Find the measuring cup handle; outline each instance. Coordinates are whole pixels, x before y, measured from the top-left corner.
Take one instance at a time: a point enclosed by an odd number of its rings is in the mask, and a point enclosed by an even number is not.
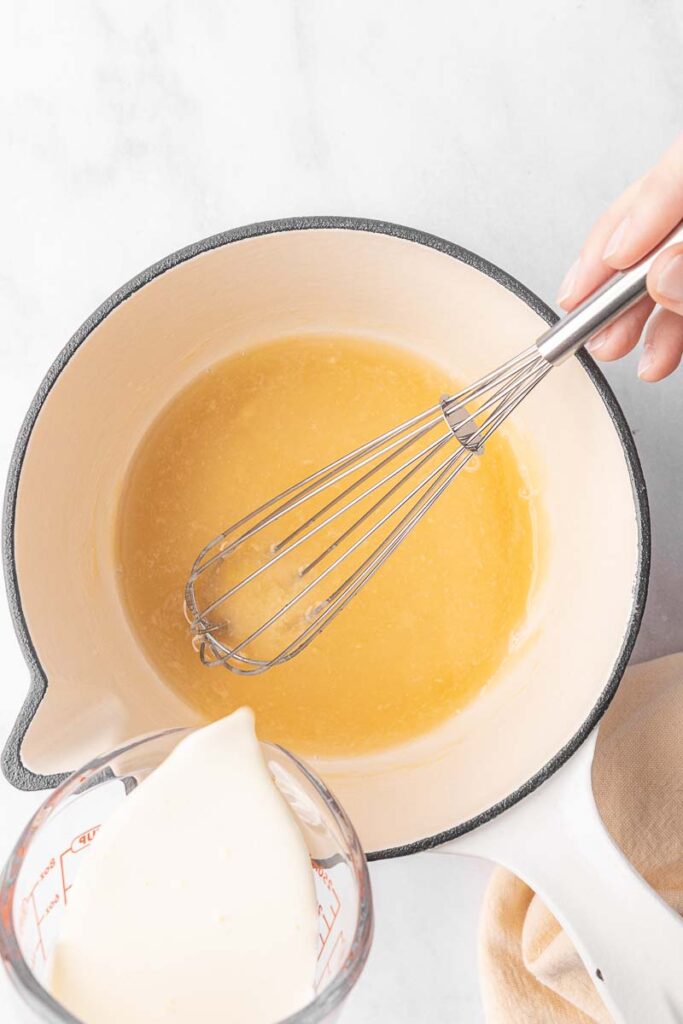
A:
[[[636,872],[612,840],[599,815],[592,792],[591,769],[597,730],[554,776],[516,806],[486,824],[440,848],[447,852],[470,854],[492,860],[508,868],[535,890],[571,939],[616,1024],[643,1024],[646,1020],[664,1024],[679,1024],[683,1019],[683,921]]]

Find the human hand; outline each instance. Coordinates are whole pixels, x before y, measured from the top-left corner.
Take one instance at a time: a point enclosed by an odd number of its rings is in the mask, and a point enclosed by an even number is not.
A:
[[[657,165],[628,188],[597,221],[584,243],[580,257],[569,270],[560,288],[558,303],[568,312],[608,279],[614,271],[626,269],[647,254],[683,220],[683,134],[665,153]],[[586,347],[596,358],[609,361],[621,358],[636,346],[657,302],[661,307],[650,320],[646,332],[638,372],[641,379],[651,382],[659,381],[675,371],[683,354],[683,243],[669,246],[656,260],[647,276],[648,295],[592,339]]]

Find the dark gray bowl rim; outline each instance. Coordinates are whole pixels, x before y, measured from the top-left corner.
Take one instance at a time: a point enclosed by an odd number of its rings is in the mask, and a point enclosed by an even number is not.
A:
[[[23,613],[14,552],[14,533],[17,495],[22,467],[31,432],[45,400],[72,356],[110,312],[148,283],[170,269],[205,252],[244,239],[282,232],[318,229],[351,230],[383,234],[426,246],[471,266],[509,290],[550,325],[558,319],[553,310],[515,278],[481,256],[454,243],[419,230],[387,222],[354,217],[310,216],[254,223],[205,238],[179,250],[147,268],[107,298],[78,329],[50,367],[27,412],[11,458],[5,494],[2,533],[3,564],[9,604],[15,631],[30,672],[30,688],[2,753],[2,770],[10,783],[22,790],[37,790],[55,787],[70,774],[39,775],[28,770],[21,760],[21,744],[48,684],[35,650]],[[408,844],[369,853],[371,860],[405,855],[430,849],[474,829],[517,803],[549,778],[576,751],[602,717],[614,695],[625,670],[641,624],[647,594],[650,566],[650,518],[644,477],[632,434],[613,392],[591,358],[582,349],[576,357],[602,398],[619,438],[631,480],[638,525],[639,558],[629,625],[609,678],[587,718],[569,741],[536,773],[513,792],[483,812],[451,828]]]

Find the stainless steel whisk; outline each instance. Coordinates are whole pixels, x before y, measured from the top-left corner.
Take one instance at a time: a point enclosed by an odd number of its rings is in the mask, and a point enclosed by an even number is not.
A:
[[[682,224],[656,249],[631,269],[616,275],[567,316],[558,321],[530,347],[472,385],[334,461],[260,506],[208,543],[196,559],[185,590],[186,612],[202,662],[208,666],[223,666],[241,675],[258,674],[297,655],[318,635],[374,575],[455,478],[484,447],[485,442],[544,377],[645,294],[647,273],[658,254],[670,244],[683,241]],[[239,629],[239,603],[249,586],[261,587],[260,594],[283,593],[282,603],[264,612],[264,620],[244,627],[245,635],[234,635]],[[284,566],[298,557],[295,570],[285,573]],[[252,553],[254,567],[238,561]],[[237,559],[235,579],[230,579],[230,569]],[[274,530],[274,540],[265,543]]]

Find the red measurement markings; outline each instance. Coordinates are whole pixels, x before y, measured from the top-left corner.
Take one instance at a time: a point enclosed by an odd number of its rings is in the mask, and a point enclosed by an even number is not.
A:
[[[35,929],[35,944],[30,959],[30,967],[34,969],[39,953],[45,963],[47,956],[43,930],[46,921],[59,905],[67,903],[67,892],[72,886],[68,880],[71,857],[89,847],[100,826],[97,825],[75,836],[70,845],[57,858],[52,857],[41,870],[27,896],[22,899],[19,920],[19,929],[22,933],[28,925],[32,924]],[[59,864],[59,874],[55,871]]]
[[[341,899],[328,873],[318,865],[313,866],[327,891],[329,898],[323,903],[318,904],[319,935],[320,945],[318,956],[319,964],[325,954],[326,961],[318,977],[318,983],[324,978],[336,972],[342,961],[345,954],[347,944],[343,929],[336,924],[341,910]]]
[[[67,876],[71,862],[71,856],[79,853],[88,848],[98,832],[100,825],[96,825],[74,837],[70,845],[60,855],[60,869],[64,902],[66,906],[68,900],[67,893],[72,888],[72,883],[67,881]]]
[[[30,923],[35,927],[35,944],[30,959],[30,967],[34,970],[39,953],[43,959],[43,963],[48,963],[43,933],[45,923],[51,914],[60,903],[67,904],[67,894],[72,887],[69,881],[70,865],[72,856],[88,848],[97,834],[100,825],[94,825],[73,838],[69,846],[59,854],[58,860],[54,856],[50,858],[40,872],[29,893],[21,902],[19,912],[18,931],[23,932]],[[58,880],[56,874],[57,862],[59,866]]]
[[[47,880],[49,880],[56,866],[55,858],[53,856],[47,863],[40,873],[28,895],[23,899],[20,920],[22,928],[26,922],[27,912],[31,911],[37,939],[31,959],[31,966],[34,965],[38,952],[42,954],[43,960],[47,960],[42,934],[42,925],[45,920],[60,902],[60,895],[58,891],[54,891],[46,898],[42,896],[41,888]]]
[[[317,982],[318,988],[323,979],[334,976],[341,967],[347,957],[346,954],[347,942],[343,930],[340,930],[330,948],[328,957],[324,967],[317,978]]]
[[[337,892],[327,872],[318,865],[313,867],[330,895],[326,905],[318,904],[319,931],[320,945],[318,959],[319,961],[328,943],[341,908],[341,902]]]

